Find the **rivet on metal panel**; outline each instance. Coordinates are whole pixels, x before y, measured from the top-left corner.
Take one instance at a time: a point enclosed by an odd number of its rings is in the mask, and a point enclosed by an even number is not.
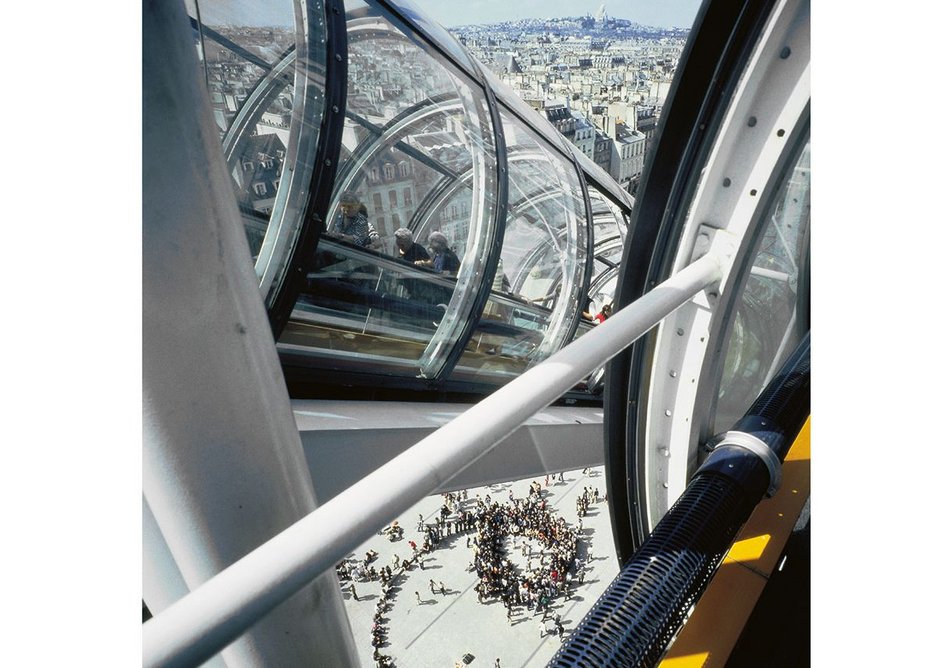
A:
[[[681,328],[678,328],[677,331],[677,335],[679,336],[683,336],[684,332],[685,331]]]
[[[791,52],[791,49],[787,46],[781,50],[780,55],[781,59],[786,59],[790,56]]]
[[[747,124],[749,127],[753,127],[757,124],[757,120],[755,116],[752,116],[748,118]]]
[[[723,183],[722,182],[723,187],[729,187],[731,184],[731,179],[727,177],[728,178],[724,178]]]

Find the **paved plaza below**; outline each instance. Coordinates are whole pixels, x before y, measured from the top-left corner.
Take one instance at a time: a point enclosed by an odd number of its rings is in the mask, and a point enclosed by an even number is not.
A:
[[[380,652],[391,657],[398,668],[454,668],[458,663],[469,668],[491,668],[499,658],[501,668],[544,667],[560,646],[560,639],[553,633],[553,624],[547,623],[548,634],[541,638],[540,623],[543,613],[516,606],[510,618],[501,600],[479,601],[474,587],[479,580],[470,567],[474,554],[467,542],[477,535],[475,530],[450,535],[424,557],[424,568],[396,569],[394,586],[389,592],[382,623],[388,634]],[[591,550],[582,586],[574,580],[572,595],[567,601],[562,594],[551,600],[549,618],[559,614],[566,634],[573,630],[618,571],[607,505],[603,500],[606,492],[604,469],[595,468],[588,475],[579,470],[564,473],[564,483],[554,479],[541,491],[549,509],[573,528],[577,525],[576,501],[586,487],[599,489],[600,502],[591,504],[583,520],[577,556],[584,559]],[[378,553],[371,565],[378,570],[393,563],[395,555],[402,561],[413,556],[408,541],[423,544],[425,534],[417,529],[419,514],[429,523],[435,522],[443,505],[442,494],[423,499],[398,519],[404,530],[402,539],[391,541],[384,535],[375,536],[349,556],[353,565],[359,564],[369,549]],[[383,597],[380,581],[353,582],[359,601],[352,598],[349,580],[341,584],[362,667],[374,666],[371,630],[378,601]],[[532,478],[468,489],[468,500],[461,502],[461,509],[475,509],[477,495],[508,504],[510,491],[516,500],[527,497]],[[520,548],[523,541],[514,541],[509,537],[505,539],[510,558],[518,568],[526,564]],[[431,593],[430,580],[444,585],[446,594]],[[536,540],[527,541],[540,550]]]

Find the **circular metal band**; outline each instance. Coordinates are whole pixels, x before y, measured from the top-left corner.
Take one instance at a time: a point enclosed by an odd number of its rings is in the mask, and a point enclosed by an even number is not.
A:
[[[777,492],[781,484],[782,473],[780,460],[773,450],[762,440],[751,434],[739,431],[728,431],[714,449],[714,456],[720,448],[726,446],[735,446],[743,448],[755,454],[765,465],[768,471],[770,480],[766,496],[770,498]]]

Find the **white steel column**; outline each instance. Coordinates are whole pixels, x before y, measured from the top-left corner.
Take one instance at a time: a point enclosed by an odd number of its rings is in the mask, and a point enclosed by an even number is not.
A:
[[[315,509],[315,497],[238,212],[230,178],[223,161],[218,133],[211,116],[184,5],[180,1],[150,0],[143,4],[143,361],[144,432],[143,489],[147,505],[187,588],[194,589]],[[336,575],[324,568],[321,576],[288,599],[221,653],[228,666],[355,666],[358,662]],[[209,608],[201,612],[222,628],[240,625],[241,612]],[[176,656],[173,665],[198,665],[213,655],[197,649]],[[179,593],[179,581],[161,593],[143,594],[160,607]]]

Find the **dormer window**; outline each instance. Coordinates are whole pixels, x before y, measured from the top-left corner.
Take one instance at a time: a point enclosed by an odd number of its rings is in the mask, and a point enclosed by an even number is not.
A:
[[[253,171],[254,169],[254,165],[252,161],[247,160],[243,162],[243,167],[244,171]]]
[[[262,182],[254,183],[253,187],[255,194],[259,196],[263,196],[267,194],[266,184]]]

